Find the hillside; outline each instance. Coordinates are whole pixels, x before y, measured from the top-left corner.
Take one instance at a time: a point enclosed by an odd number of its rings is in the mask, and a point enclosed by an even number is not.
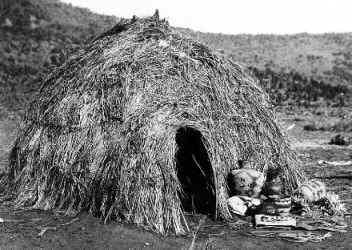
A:
[[[179,32],[192,37],[229,56],[238,62],[248,67],[250,72],[259,79],[260,84],[268,91],[272,98],[274,104],[302,104],[309,105],[313,102],[323,99],[330,103],[334,103],[341,98],[340,93],[348,93],[347,86],[352,86],[352,33],[344,34],[331,34],[317,35],[301,34],[288,36],[268,35],[226,35],[195,32],[191,30],[178,28]],[[0,101],[1,107],[13,111],[22,110],[39,86],[40,80],[55,67],[63,63],[69,54],[76,50],[83,44],[115,24],[119,18],[96,14],[86,9],[79,8],[53,0],[1,0],[0,5],[0,68]],[[349,95],[345,94],[343,98]]]
[[[55,67],[63,63],[69,54],[80,47],[83,43],[99,34],[103,31],[113,26],[118,21],[116,17],[100,15],[93,13],[86,9],[78,8],[53,0],[1,0],[0,5],[0,92],[0,104],[4,107],[10,110],[21,110],[38,87],[39,80]]]
[[[292,35],[230,35],[206,33],[194,32],[187,29],[182,29],[182,32],[189,34],[214,48],[219,49],[230,56],[235,60],[249,66],[255,67],[262,70],[269,68],[277,72],[289,72],[294,71],[308,77],[312,77],[318,81],[322,80],[334,85],[343,84],[351,84],[352,78],[352,33],[338,34],[322,34],[314,35],[305,33]]]
[[[297,103],[317,101],[320,98],[334,102],[340,102],[340,97],[344,96],[346,102],[350,101],[352,84],[352,33],[336,34],[319,34],[315,35],[306,33],[291,35],[231,35],[207,33],[195,32],[189,29],[179,29],[181,33],[188,35],[227,55],[235,61],[251,69],[253,74],[258,78],[261,84],[270,93],[274,103],[282,104],[282,102]]]

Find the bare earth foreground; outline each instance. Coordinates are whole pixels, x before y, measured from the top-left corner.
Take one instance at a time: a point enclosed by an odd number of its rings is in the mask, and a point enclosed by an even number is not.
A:
[[[245,230],[235,230],[225,223],[214,222],[207,218],[201,225],[192,244],[193,235],[181,237],[164,237],[139,229],[134,226],[117,223],[102,224],[99,219],[83,214],[75,217],[71,217],[35,210],[20,210],[13,207],[10,202],[2,201],[0,205],[0,249],[188,249],[192,247],[196,249],[320,249],[352,249],[352,241],[351,218],[349,214],[345,217],[349,225],[347,234],[334,232],[332,237],[318,243],[297,243],[271,238],[260,238],[249,235]],[[306,171],[310,176],[321,179],[326,182],[330,189],[338,193],[347,204],[348,213],[352,213],[352,165],[342,166],[334,166],[318,164],[318,161],[352,161],[352,147],[334,146],[326,144],[335,133],[329,132],[305,132],[302,128],[307,121],[306,116],[298,120],[296,116],[284,115],[280,120],[284,128],[291,127],[288,132],[293,145],[300,155]],[[16,122],[3,119],[0,123],[0,171],[4,167],[9,149],[16,133]],[[194,224],[192,228],[196,229],[201,216],[192,216]]]

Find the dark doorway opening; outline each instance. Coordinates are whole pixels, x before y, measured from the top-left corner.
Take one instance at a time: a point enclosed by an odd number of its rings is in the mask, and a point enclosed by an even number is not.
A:
[[[210,215],[215,215],[216,209],[216,199],[214,183],[214,176],[211,164],[206,150],[202,140],[202,136],[200,132],[194,129],[187,127],[183,127],[178,130],[176,136],[176,141],[178,148],[176,154],[177,174],[183,189],[179,195],[182,203],[183,209],[188,212],[199,213]]]

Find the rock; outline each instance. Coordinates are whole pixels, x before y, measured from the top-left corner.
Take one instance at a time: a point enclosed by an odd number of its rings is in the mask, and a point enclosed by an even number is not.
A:
[[[306,131],[316,131],[320,129],[314,124],[307,124],[303,126],[303,129]]]
[[[8,18],[6,18],[3,24],[4,27],[12,27],[13,25],[10,19]]]
[[[330,145],[334,145],[347,146],[351,144],[351,138],[345,137],[347,136],[341,136],[343,135],[339,134],[337,135],[332,138],[331,139],[329,143]]]

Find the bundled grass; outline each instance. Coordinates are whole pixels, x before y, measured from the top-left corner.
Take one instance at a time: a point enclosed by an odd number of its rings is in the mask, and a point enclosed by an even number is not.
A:
[[[292,191],[304,177],[297,167],[296,159],[274,121],[267,103],[267,97],[251,78],[247,77],[240,67],[228,59],[222,57],[198,42],[181,37],[166,21],[155,16],[147,18],[121,21],[115,32],[107,32],[83,48],[47,78],[28,110],[24,123],[24,127],[17,139],[12,151],[6,177],[7,189],[15,193],[16,203],[21,206],[32,206],[37,208],[62,210],[68,213],[85,210],[106,220],[121,219],[163,234],[170,232],[183,233],[188,229],[179,195],[183,190],[177,175],[175,155],[178,149],[175,140],[178,129],[188,127],[200,132],[212,167],[216,194],[216,213],[219,218],[227,219],[230,215],[226,203],[228,196],[226,177],[230,170],[238,167],[238,160],[250,160],[256,162],[256,168],[263,170],[278,169],[282,170],[286,187]]]

